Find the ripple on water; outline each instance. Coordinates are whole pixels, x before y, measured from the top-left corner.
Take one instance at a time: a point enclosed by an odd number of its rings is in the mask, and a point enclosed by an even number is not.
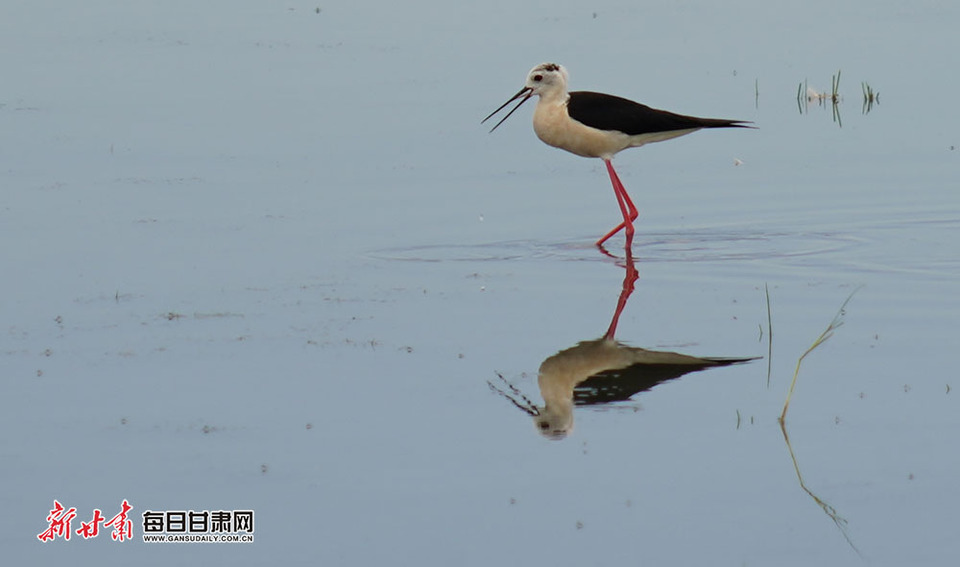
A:
[[[776,260],[825,255],[845,252],[862,244],[861,240],[846,234],[826,232],[780,232],[736,230],[700,230],[639,234],[635,236],[633,248],[635,260],[642,262],[711,262],[737,260]],[[556,259],[573,261],[604,260],[607,256],[595,253],[597,249],[590,240],[547,242],[536,240],[511,240],[497,242],[470,244],[442,244],[386,248],[373,251],[369,255],[380,260],[418,262],[493,262],[517,260]],[[606,249],[613,255],[622,254],[614,245]]]

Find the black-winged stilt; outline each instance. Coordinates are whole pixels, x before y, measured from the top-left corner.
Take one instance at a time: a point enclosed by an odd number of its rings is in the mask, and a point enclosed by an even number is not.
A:
[[[617,96],[587,91],[567,92],[568,74],[563,66],[552,63],[543,63],[533,68],[528,74],[525,85],[519,92],[480,122],[484,123],[516,99],[522,100],[492,128],[491,133],[527,100],[537,94],[540,98],[533,116],[533,126],[538,137],[547,144],[584,157],[602,158],[608,171],[623,218],[622,222],[597,241],[597,247],[625,227],[628,240],[634,233],[633,222],[638,214],[637,210],[616,173],[611,162],[613,156],[624,149],[667,140],[688,134],[704,128],[751,127],[747,121],[693,117],[656,109]]]
[[[620,316],[633,290],[638,276],[628,239],[624,266],[626,271],[616,308],[607,331],[602,338],[581,342],[546,359],[539,367],[538,382],[544,405],[538,406],[498,373],[500,380],[507,386],[506,390],[488,380],[489,387],[533,418],[537,431],[550,439],[563,439],[574,429],[574,406],[597,405],[626,401],[636,394],[650,389],[661,383],[695,371],[753,361],[755,357],[731,358],[696,357],[673,352],[649,350],[628,346],[616,340],[615,335]]]

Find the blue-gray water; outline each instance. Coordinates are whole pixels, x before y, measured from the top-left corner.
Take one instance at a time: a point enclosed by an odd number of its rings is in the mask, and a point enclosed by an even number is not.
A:
[[[960,7],[948,2],[681,3],[565,2],[546,8],[501,1],[462,7],[444,2],[282,4],[250,1],[192,3],[7,3],[0,18],[0,135],[2,278],[0,374],[0,543],[13,564],[175,563],[369,565],[377,564],[944,565],[957,558],[957,383],[954,369],[960,286],[956,52]],[[631,345],[703,356],[768,357],[751,363],[689,374],[620,403],[576,409],[576,428],[563,442],[540,438],[529,417],[487,387],[501,375],[538,404],[537,370],[544,358],[605,332],[621,290],[625,268],[591,244],[620,218],[603,164],[546,147],[531,132],[529,104],[491,135],[478,121],[521,87],[527,70],[544,60],[565,64],[573,88],[609,92],[682,113],[755,121],[757,131],[710,131],[622,153],[614,163],[641,212],[633,248],[639,276],[616,336]],[[255,510],[257,540],[250,545],[144,544],[138,519],[147,510]],[[126,498],[134,507],[134,542],[37,540],[54,499],[79,510],[74,529],[100,507],[109,518]],[[802,487],[778,420],[798,358],[827,327],[845,299],[859,286],[833,336],[804,360],[786,424]],[[826,91],[840,70],[840,126],[828,105],[797,110],[798,83]],[[861,81],[880,91],[880,103],[863,114]]]

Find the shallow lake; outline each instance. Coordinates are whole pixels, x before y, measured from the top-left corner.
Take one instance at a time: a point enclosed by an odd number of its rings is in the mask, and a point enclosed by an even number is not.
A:
[[[2,280],[0,375],[1,545],[11,564],[134,562],[138,564],[441,565],[944,565],[956,561],[960,414],[953,356],[960,347],[960,146],[956,109],[959,5],[946,2],[809,2],[789,6],[759,2],[559,2],[548,8],[500,1],[464,6],[442,2],[282,4],[246,1],[197,3],[10,3],[0,21],[0,125]],[[480,120],[520,88],[529,68],[546,60],[564,64],[574,90],[609,92],[683,114],[752,120],[756,130],[711,130],[621,153],[614,162],[640,213],[629,257],[622,236],[609,240],[605,254],[592,243],[621,219],[603,164],[547,147],[532,133],[530,102],[490,135]],[[146,543],[143,513],[147,511],[254,511],[253,543]],[[562,373],[578,365],[595,368],[591,344],[607,332],[616,313],[617,356],[633,361],[585,382]],[[107,527],[86,541],[77,530],[99,510],[109,518],[131,504],[132,541],[116,542]],[[55,502],[76,510],[71,536],[40,542]],[[706,368],[658,353],[756,360]],[[839,73],[838,102],[808,98],[806,89],[829,94]],[[778,421],[795,374],[796,382],[783,426]]]

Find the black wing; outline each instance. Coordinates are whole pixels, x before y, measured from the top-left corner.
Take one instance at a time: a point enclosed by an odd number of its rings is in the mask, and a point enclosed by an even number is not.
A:
[[[741,127],[749,127],[745,121],[720,119],[701,118],[677,114],[653,108],[621,97],[588,91],[571,92],[568,104],[568,112],[570,117],[588,126],[602,130],[619,131],[629,135],[634,135],[700,128]]]
[[[577,384],[574,389],[574,402],[576,406],[595,405],[629,400],[635,394],[646,391],[662,383],[682,376],[688,373],[700,371],[712,367],[717,367],[748,362],[757,358],[704,358],[697,362],[689,362],[680,364],[660,363],[639,363],[623,369],[602,371]]]

